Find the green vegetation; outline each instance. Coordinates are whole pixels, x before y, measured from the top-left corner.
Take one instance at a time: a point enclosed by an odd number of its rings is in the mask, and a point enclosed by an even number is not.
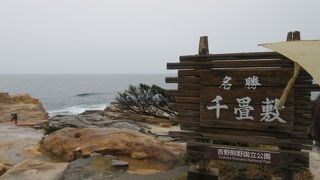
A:
[[[167,118],[166,114],[171,116],[176,114],[176,112],[168,106],[169,103],[174,102],[174,97],[166,95],[164,89],[156,85],[151,86],[144,84],[140,83],[139,86],[134,86],[130,85],[127,90],[123,92],[119,92],[115,99],[115,100],[112,104],[117,105],[120,109],[132,111],[139,114],[155,116],[156,117]]]
[[[183,174],[179,176],[174,180],[187,180],[187,174]]]
[[[45,135],[51,134],[51,133],[61,129],[64,127],[62,127],[48,126],[44,128],[45,131]]]
[[[260,145],[256,144],[243,143],[237,142],[221,141],[216,140],[211,142],[213,143],[211,144],[215,144],[226,145],[233,146],[248,147],[254,147],[252,148],[256,147],[260,147],[258,146]]]
[[[279,177],[280,171],[281,170],[277,167],[260,165],[252,164],[246,166],[242,168],[237,168],[234,163],[227,162],[223,161],[211,161],[210,166],[214,168],[218,168],[219,170],[219,175],[224,178],[222,179],[235,180],[241,179],[244,180],[255,180],[253,179],[269,180],[273,177]]]

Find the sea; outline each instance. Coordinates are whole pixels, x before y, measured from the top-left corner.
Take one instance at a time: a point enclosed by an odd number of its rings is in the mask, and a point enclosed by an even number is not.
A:
[[[165,77],[172,77],[176,75],[172,74],[94,74],[90,75],[78,74],[55,74],[57,75],[49,74],[10,74],[0,75],[0,92],[7,92],[11,94],[28,94],[35,98],[39,99],[50,116],[65,114],[78,114],[88,110],[101,110],[103,109],[114,100],[118,92],[123,92],[130,85],[138,85],[142,83],[150,85],[154,84],[167,89],[175,89],[177,84],[171,84],[165,83]]]

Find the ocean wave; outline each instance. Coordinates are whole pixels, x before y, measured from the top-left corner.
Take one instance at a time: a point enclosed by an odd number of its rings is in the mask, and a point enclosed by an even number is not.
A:
[[[108,105],[106,104],[99,104],[91,105],[84,104],[80,105],[77,105],[69,107],[68,107],[58,110],[49,111],[49,116],[52,117],[58,115],[73,115],[80,114],[86,111],[87,110],[103,110]]]
[[[78,93],[80,94],[76,94],[76,96],[81,97],[92,96],[101,94],[103,93]]]

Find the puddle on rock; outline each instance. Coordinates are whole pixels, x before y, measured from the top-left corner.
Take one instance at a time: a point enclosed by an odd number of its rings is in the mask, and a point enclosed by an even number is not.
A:
[[[170,163],[164,163],[149,159],[137,160],[133,159],[128,156],[117,156],[119,160],[125,161],[129,163],[129,167],[127,171],[126,172],[130,174],[152,174],[160,172],[167,171],[173,168],[174,166],[174,164]]]

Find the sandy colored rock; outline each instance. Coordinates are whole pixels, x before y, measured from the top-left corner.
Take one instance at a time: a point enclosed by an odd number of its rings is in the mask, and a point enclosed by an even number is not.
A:
[[[4,174],[9,168],[9,167],[1,163],[0,164],[0,176]]]
[[[132,174],[137,174],[141,175],[154,174],[162,172],[162,171],[154,169],[139,169],[135,170],[130,170],[125,173]]]
[[[151,154],[147,154],[146,152],[134,152],[132,153],[131,154],[131,158],[134,159],[147,159],[151,157]]]
[[[4,164],[12,166],[13,165],[27,159],[47,159],[47,157],[42,154],[38,151],[39,146],[39,142],[42,138],[43,134],[43,131],[36,130],[31,128],[11,125],[0,124],[0,162]]]
[[[314,176],[314,180],[320,180],[320,152],[316,149],[318,148],[313,148],[312,152],[311,150],[310,153],[309,157],[310,165],[310,170]]]
[[[18,122],[27,121],[25,120],[39,121],[43,121],[48,119],[48,114],[44,109],[42,105],[39,101],[38,99],[33,98],[29,95],[26,94],[10,95],[7,93],[1,93],[0,91],[0,121],[4,122],[12,120],[11,119],[11,114],[13,113],[17,113],[18,115]]]
[[[170,143],[136,132],[129,130],[110,128],[86,128],[82,129],[70,128],[64,128],[51,134],[44,139],[42,146],[42,148],[51,152],[61,157],[66,161],[70,161],[74,159],[74,151],[81,149],[83,157],[94,152],[98,152],[106,154],[121,155],[126,155],[130,156],[135,153],[142,152],[149,155],[150,158],[162,161],[169,161],[173,160],[184,153],[185,146],[177,143]]]
[[[52,163],[44,162],[37,160],[26,160],[22,162],[15,165],[11,168],[4,174],[0,177],[0,180],[51,180],[55,180],[60,177],[62,173],[66,168],[68,164],[69,163]]]
[[[49,125],[49,121],[47,120],[29,120],[25,121],[22,121],[18,122],[18,126],[25,126],[36,127],[34,128],[38,127],[41,127]]]

